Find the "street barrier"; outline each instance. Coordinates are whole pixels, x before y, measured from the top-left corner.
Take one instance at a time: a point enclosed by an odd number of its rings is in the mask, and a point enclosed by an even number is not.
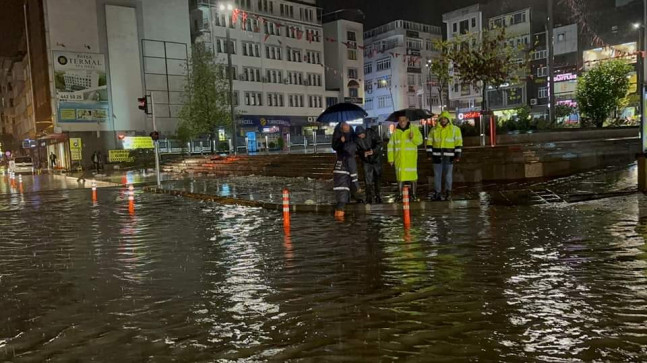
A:
[[[92,184],[92,200],[95,204],[97,201],[97,186],[96,181],[93,181]]]
[[[24,190],[23,188],[23,184],[22,175],[20,175],[18,176],[19,182],[19,190],[20,194],[23,194]]]
[[[284,228],[289,230],[290,226],[290,209],[289,192],[286,188],[283,191],[283,222]]]
[[[133,185],[129,185],[128,190],[129,211],[130,215],[134,215],[135,210],[134,199],[134,189]]]
[[[405,228],[409,228],[411,224],[410,215],[410,206],[409,191],[409,187],[405,186],[403,190],[403,219]]]

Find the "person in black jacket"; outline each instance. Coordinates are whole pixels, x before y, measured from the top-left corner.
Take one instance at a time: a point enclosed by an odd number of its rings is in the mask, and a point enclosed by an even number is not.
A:
[[[365,129],[361,126],[358,126],[355,131],[357,138],[356,142],[357,146],[357,152],[363,163],[364,174],[366,189],[366,196],[365,200],[368,204],[374,202],[378,204],[382,203],[380,192],[380,181],[382,173],[382,141],[380,135],[374,129]]]
[[[355,156],[357,151],[356,138],[351,127],[345,122],[341,122],[335,129],[332,140],[332,148],[337,153],[337,158],[333,172],[333,178],[335,195],[336,199],[335,216],[343,218],[345,205],[349,203],[351,195],[360,202],[362,202],[358,195],[360,189],[358,179],[358,174]]]

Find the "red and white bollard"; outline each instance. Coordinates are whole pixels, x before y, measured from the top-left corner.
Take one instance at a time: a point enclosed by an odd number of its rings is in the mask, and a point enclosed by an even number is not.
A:
[[[135,210],[134,199],[134,189],[133,185],[129,185],[128,190],[129,211],[130,214],[134,214]]]
[[[19,191],[22,195],[24,191],[23,187],[23,184],[22,175],[20,175],[18,176],[19,184]]]
[[[93,202],[97,202],[97,186],[96,181],[93,181],[92,184],[92,200]]]
[[[283,191],[282,204],[283,202],[283,224],[285,229],[289,229],[290,227],[290,210],[289,191],[285,188]]]
[[[410,206],[409,191],[409,187],[405,186],[403,190],[403,219],[405,228],[411,227],[410,226],[411,222],[410,217]]]

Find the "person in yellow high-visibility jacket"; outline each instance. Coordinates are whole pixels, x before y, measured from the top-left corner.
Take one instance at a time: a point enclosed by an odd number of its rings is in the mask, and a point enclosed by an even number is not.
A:
[[[459,161],[461,156],[463,144],[462,132],[459,127],[452,124],[449,113],[445,111],[439,116],[437,124],[430,133],[427,140],[427,154],[432,158],[434,174],[435,193],[429,197],[433,200],[450,200],[451,196],[453,179],[453,164]],[[443,173],[445,177],[445,188],[444,195],[442,189]]]
[[[417,170],[418,148],[423,142],[423,137],[420,131],[417,127],[411,126],[409,119],[405,116],[401,116],[398,120],[398,125],[391,137],[388,144],[388,162],[393,166],[395,166],[396,178],[398,182],[400,197],[401,200],[403,188],[405,182],[410,182],[412,187],[411,200],[416,202],[417,198],[417,186],[418,174]]]

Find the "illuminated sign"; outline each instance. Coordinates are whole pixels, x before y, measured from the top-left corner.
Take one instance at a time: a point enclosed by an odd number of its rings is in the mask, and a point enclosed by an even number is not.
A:
[[[566,74],[561,74],[555,75],[554,80],[556,82],[568,81],[577,79],[577,74],[569,73],[564,73]]]
[[[459,113],[458,115],[458,119],[462,121],[462,120],[469,119],[473,119],[478,118],[482,115],[481,114],[480,112],[472,111],[474,112]]]
[[[154,144],[152,139],[150,136],[136,137],[130,136],[126,136],[123,140],[123,145],[124,149],[128,150],[137,149],[154,149]]]
[[[130,156],[130,151],[128,150],[109,150],[108,159],[109,163],[124,162],[133,162],[135,158]]]

